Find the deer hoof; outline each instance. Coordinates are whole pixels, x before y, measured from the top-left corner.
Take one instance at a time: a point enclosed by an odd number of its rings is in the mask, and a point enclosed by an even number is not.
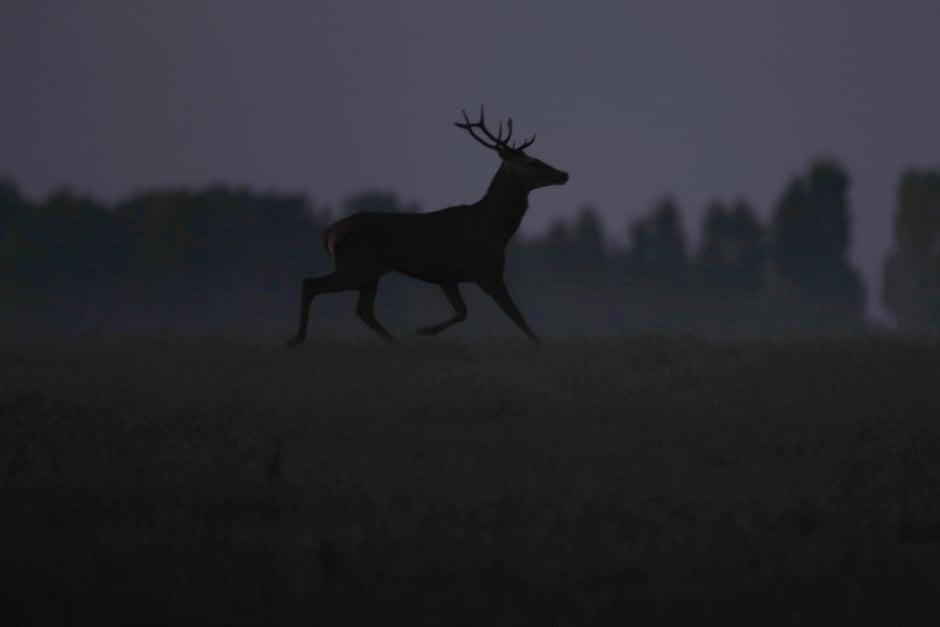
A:
[[[285,342],[285,347],[290,348],[302,344],[305,340],[302,338],[295,337]]]

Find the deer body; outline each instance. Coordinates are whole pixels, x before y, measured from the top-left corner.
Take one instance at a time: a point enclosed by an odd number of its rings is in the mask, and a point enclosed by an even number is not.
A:
[[[525,154],[523,150],[531,141],[518,148],[507,146],[513,127],[510,119],[508,136],[502,139],[502,127],[496,137],[486,130],[481,109],[481,120],[471,124],[464,113],[465,123],[456,125],[467,130],[477,141],[498,152],[503,161],[484,197],[473,205],[460,205],[422,214],[361,212],[332,224],[324,233],[324,246],[333,258],[336,270],[330,275],[304,280],[302,287],[300,321],[297,334],[287,345],[297,345],[305,340],[310,304],[314,296],[323,293],[359,289],[356,314],[378,334],[390,341],[395,340],[374,316],[373,306],[379,276],[393,271],[440,286],[456,312],[453,317],[439,324],[418,329],[420,334],[433,335],[466,318],[466,308],[457,286],[461,283],[477,283],[534,342],[538,340],[511,299],[503,281],[505,247],[518,228],[527,209],[529,192],[539,187],[565,183],[567,174]],[[473,132],[479,128],[492,143],[488,143]]]
[[[487,273],[501,252],[492,240],[474,233],[475,222],[471,206],[460,206],[424,214],[361,213],[349,217],[336,224],[340,233],[347,229],[347,234],[338,236],[335,242],[334,260],[337,266],[353,263],[372,265],[382,274],[393,271],[431,283],[462,282],[479,280]]]

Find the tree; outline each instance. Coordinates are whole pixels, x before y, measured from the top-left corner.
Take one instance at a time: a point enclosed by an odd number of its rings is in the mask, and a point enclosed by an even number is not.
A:
[[[675,202],[670,198],[664,198],[655,207],[651,215],[634,223],[630,228],[632,243],[630,255],[631,264],[640,277],[640,282],[655,285],[665,290],[677,287],[686,277],[688,265],[685,238],[681,224],[681,218]]]
[[[883,301],[894,317],[900,329],[912,332],[935,332],[940,330],[940,171],[919,172],[911,169],[902,176],[898,189],[898,207],[895,219],[895,249],[885,261]]]
[[[11,272],[12,265],[18,261],[12,253],[15,235],[23,228],[23,224],[26,218],[26,203],[20,194],[18,187],[13,180],[0,176],[0,281]]]
[[[704,223],[704,239],[698,261],[701,276],[707,292],[721,297],[730,296],[756,297],[763,286],[765,255],[763,230],[749,206],[739,199],[730,210],[718,201],[708,208]]]
[[[199,254],[194,241],[193,225],[194,217],[191,208],[191,193],[181,190],[164,192],[149,192],[135,196],[117,207],[115,214],[122,236],[128,246],[128,269],[132,282],[148,286],[168,286],[179,287],[179,279],[192,277],[191,256]]]
[[[847,194],[849,179],[842,167],[834,161],[823,160],[812,163],[807,174],[791,181],[778,204],[772,223],[770,252],[775,290],[780,294],[787,294],[786,301],[807,316],[806,320],[827,328],[845,328],[860,322],[864,297],[861,281],[847,262],[850,220]]]
[[[40,255],[39,245],[27,230],[28,223],[27,204],[20,194],[18,187],[10,178],[0,178],[0,300],[5,304],[0,313],[5,317],[11,317],[11,308],[25,305],[31,290],[27,276],[33,259]]]
[[[0,242],[2,242],[5,234],[11,229],[17,221],[21,219],[25,203],[20,194],[18,187],[13,180],[4,177],[0,177]]]
[[[564,257],[562,264],[565,273],[573,277],[575,281],[584,284],[595,285],[602,280],[602,268],[605,258],[603,227],[596,210],[589,206],[582,208],[571,225],[565,229],[565,240],[563,245]]]
[[[413,203],[403,206],[396,193],[383,191],[366,191],[348,197],[344,202],[343,215],[350,215],[359,212],[387,212],[410,213],[418,212],[419,208],[417,204]]]

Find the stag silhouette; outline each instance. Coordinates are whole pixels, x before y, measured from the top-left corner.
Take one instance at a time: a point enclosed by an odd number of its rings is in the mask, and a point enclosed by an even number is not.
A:
[[[305,341],[311,302],[319,294],[352,290],[359,291],[356,313],[371,329],[390,342],[396,340],[375,317],[374,301],[380,276],[393,271],[440,286],[455,312],[452,317],[438,324],[419,328],[418,334],[434,335],[466,319],[467,310],[458,288],[460,283],[475,282],[533,342],[539,341],[510,296],[504,281],[505,247],[517,230],[528,207],[528,195],[534,188],[567,183],[568,174],[526,154],[525,150],[533,143],[535,136],[518,146],[509,143],[513,129],[510,117],[505,138],[501,121],[495,135],[486,128],[482,105],[478,122],[471,122],[464,110],[464,121],[455,123],[478,142],[499,154],[501,164],[482,199],[473,204],[456,206],[421,214],[361,212],[337,221],[324,231],[322,243],[334,261],[335,271],[327,276],[303,279],[299,323],[296,335],[287,343],[290,347]]]

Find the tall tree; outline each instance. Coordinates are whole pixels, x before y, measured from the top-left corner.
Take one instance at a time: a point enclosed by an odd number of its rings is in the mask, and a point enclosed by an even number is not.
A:
[[[133,277],[133,281],[141,285],[179,288],[179,281],[192,276],[192,256],[199,254],[194,240],[192,196],[187,190],[150,192],[134,196],[117,207],[115,217],[123,239],[129,246],[128,270]]]
[[[793,304],[812,319],[828,328],[843,328],[847,325],[860,322],[864,297],[862,285],[855,271],[849,266],[847,257],[850,224],[848,194],[849,177],[836,161],[822,160],[812,164],[806,175],[792,180],[779,202],[772,221],[770,250],[775,286],[795,296]]]
[[[940,330],[940,172],[911,170],[902,175],[898,188],[898,206],[895,218],[895,249],[885,261],[883,302],[894,317],[900,329],[913,332],[935,332]]]
[[[27,204],[20,194],[18,187],[13,180],[3,177],[0,181],[0,296],[7,309],[25,305],[30,289],[30,283],[27,277],[30,260],[39,254],[39,244],[28,232],[28,223]]]
[[[15,182],[11,179],[0,176],[0,241],[2,241],[5,233],[9,231],[17,220],[20,219],[25,203]]]
[[[604,248],[603,225],[595,209],[589,206],[584,206],[579,212],[566,232],[563,253],[564,257],[561,261],[562,273],[567,275],[577,284],[596,286],[603,281],[603,265],[606,258]]]
[[[359,212],[381,212],[414,213],[420,211],[417,203],[403,204],[396,193],[384,191],[366,191],[349,196],[343,203],[343,215],[349,215]]]
[[[632,243],[630,257],[635,271],[653,285],[658,285],[666,290],[678,286],[686,276],[688,265],[686,243],[681,223],[681,217],[676,204],[671,198],[664,198],[655,207],[652,214],[634,223],[630,228]]]
[[[750,207],[742,200],[738,200],[730,210],[720,202],[714,203],[708,208],[704,223],[704,238],[698,262],[705,289],[719,296],[741,296],[756,297],[763,285],[765,256],[763,230]]]

